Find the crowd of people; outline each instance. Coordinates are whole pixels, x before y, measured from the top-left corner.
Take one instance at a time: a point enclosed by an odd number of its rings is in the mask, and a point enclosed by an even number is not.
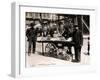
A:
[[[63,19],[63,20],[59,22],[60,21],[56,22],[58,21],[45,21],[41,22],[40,20],[35,20],[33,24],[32,22],[29,26],[28,24],[29,28],[27,28],[26,32],[27,40],[29,44],[28,45],[28,53],[29,57],[31,54],[31,50],[33,54],[35,53],[36,43],[37,37],[46,37],[50,36],[51,37],[55,37],[54,34],[61,34],[59,35],[65,38],[65,39],[69,39],[67,38],[72,37],[72,42],[74,42],[74,43],[75,59],[71,61],[74,62],[80,62],[81,58],[81,48],[83,44],[83,37],[82,32],[79,27],[78,25],[74,25],[74,23],[73,23],[71,18],[67,18]],[[69,47],[70,54],[72,54],[71,49],[71,47]]]

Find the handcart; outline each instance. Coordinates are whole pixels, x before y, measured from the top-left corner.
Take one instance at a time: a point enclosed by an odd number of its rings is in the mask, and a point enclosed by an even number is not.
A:
[[[70,60],[70,58],[69,51],[70,53],[69,47],[71,47],[75,44],[70,40],[68,40],[60,38],[52,38],[48,40],[48,39],[43,40],[45,39],[39,40],[37,40],[37,42],[42,43],[42,54],[45,56],[53,57],[62,59],[66,60]],[[44,47],[44,42],[46,44],[45,46],[45,50]]]

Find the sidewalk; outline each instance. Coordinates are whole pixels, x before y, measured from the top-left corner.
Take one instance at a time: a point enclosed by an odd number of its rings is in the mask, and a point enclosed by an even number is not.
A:
[[[27,67],[38,67],[43,66],[41,67],[45,66],[58,65],[56,66],[67,65],[77,65],[81,64],[84,65],[89,64],[89,62],[90,56],[82,54],[81,55],[81,62],[79,63],[74,63],[70,61],[63,60],[51,57],[43,56],[36,53],[37,54],[31,54],[31,56],[28,56],[27,54],[27,60],[26,60],[28,64],[27,63]]]

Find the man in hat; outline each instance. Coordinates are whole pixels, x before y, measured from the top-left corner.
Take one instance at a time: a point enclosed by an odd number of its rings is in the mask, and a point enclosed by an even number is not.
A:
[[[28,54],[30,57],[31,51],[32,50],[34,54],[35,52],[36,44],[37,34],[36,30],[34,28],[34,24],[32,22],[30,25],[30,29],[29,27],[26,31],[26,33],[28,44]]]
[[[75,56],[75,60],[72,60],[72,62],[80,62],[81,56],[81,48],[83,44],[83,36],[81,31],[80,31],[78,26],[77,25],[73,26],[75,27],[73,34],[73,38],[72,36],[74,44]]]

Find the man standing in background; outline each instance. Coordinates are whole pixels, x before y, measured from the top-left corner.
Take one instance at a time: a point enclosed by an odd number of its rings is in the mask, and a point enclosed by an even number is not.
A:
[[[79,31],[79,27],[77,25],[73,26],[75,27],[75,29],[73,33],[73,38],[74,46],[75,56],[75,60],[72,60],[72,62],[80,62],[81,58],[81,48],[83,44],[83,36],[80,30]]]

